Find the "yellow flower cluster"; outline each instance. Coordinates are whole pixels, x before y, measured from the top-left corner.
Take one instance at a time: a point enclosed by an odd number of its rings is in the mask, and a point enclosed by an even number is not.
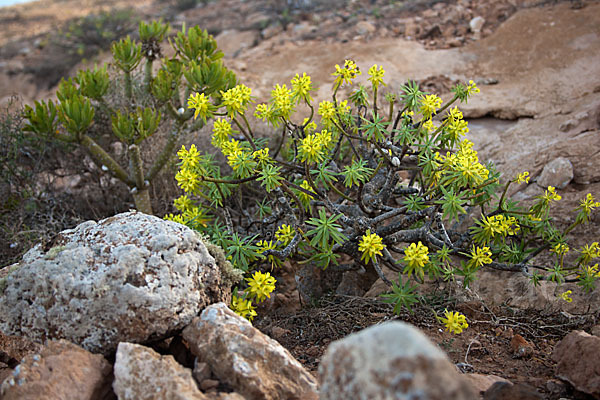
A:
[[[211,143],[214,147],[220,148],[224,142],[228,141],[230,136],[234,133],[231,125],[229,121],[225,119],[215,119],[213,126],[213,133]]]
[[[207,119],[210,115],[210,105],[209,98],[203,93],[195,93],[190,96],[187,103],[189,109],[195,109],[194,116],[195,120],[199,115],[205,123]]]
[[[381,256],[382,255],[381,251],[386,247],[382,242],[382,238],[375,233],[371,233],[368,229],[364,235],[363,235],[358,247],[359,251],[362,252],[361,260],[364,260],[367,265],[371,259],[375,259],[377,255]]]
[[[267,298],[270,298],[270,294],[275,290],[275,278],[271,276],[269,272],[263,273],[259,271],[255,271],[251,278],[246,278],[248,285],[248,292],[250,297],[256,299],[259,303]]]
[[[480,89],[478,88],[473,80],[469,80],[469,84],[466,88],[466,89],[467,96],[471,96],[469,95],[480,93]]]
[[[251,300],[239,297],[234,295],[232,297],[231,308],[234,312],[242,317],[248,319],[246,320],[252,321],[257,314]]]
[[[594,242],[590,244],[592,245],[585,245],[581,248],[580,253],[581,264],[586,264],[590,263],[592,259],[600,257],[600,246],[599,242]]]
[[[561,299],[569,303],[573,301],[573,299],[569,296],[573,293],[572,292],[571,290],[568,290],[557,296]]]
[[[511,216],[507,218],[506,216],[501,214],[493,216],[482,218],[483,228],[484,231],[488,237],[494,238],[498,235],[506,237],[508,235],[515,235],[520,229],[519,223],[516,218]]]
[[[356,78],[359,75],[361,75],[361,72],[356,64],[353,60],[345,60],[343,68],[336,64],[335,67],[336,71],[331,75],[336,76],[334,86],[337,90],[343,83],[352,84],[352,80]]]
[[[487,180],[489,176],[489,170],[479,162],[477,152],[472,149],[473,143],[465,138],[460,144],[457,152],[448,154],[446,157],[442,156],[438,157],[442,163],[444,170],[452,172],[453,171],[460,172],[468,185],[472,187],[477,187]]]
[[[424,120],[431,119],[432,115],[435,115],[437,111],[441,106],[442,102],[441,98],[433,94],[431,95],[425,95],[421,100],[421,104],[420,111],[422,115]]]
[[[406,271],[411,275],[413,271],[417,271],[419,275],[423,275],[421,273],[422,268],[429,262],[429,258],[428,253],[429,251],[427,246],[423,245],[420,240],[417,244],[411,243],[404,251],[405,256],[404,256],[403,260],[407,265]]]
[[[236,295],[232,296],[231,309],[237,314],[251,321],[257,315],[253,301],[261,302],[267,298],[270,298],[270,294],[275,290],[276,279],[271,276],[269,272],[264,273],[257,271],[250,277],[245,279],[248,284],[248,289],[244,296],[241,297]]]
[[[284,246],[286,246],[291,242],[295,235],[295,231],[291,226],[286,224],[282,224],[277,230],[275,234],[275,236],[278,241],[282,242]]]
[[[455,334],[460,334],[463,330],[468,328],[468,324],[466,321],[466,317],[462,314],[458,312],[454,312],[446,310],[444,312],[444,317],[438,317],[441,322],[446,326],[446,331],[451,332]]]
[[[251,89],[246,86],[242,84],[240,84],[230,89],[225,92],[221,91],[222,99],[222,105],[226,107],[227,112],[228,116],[232,118],[236,116],[236,114],[243,114],[246,110],[248,105],[251,101]]]
[[[368,74],[371,76],[368,79],[371,83],[374,89],[376,91],[380,84],[385,85],[383,81],[383,76],[384,78],[385,71],[381,65],[378,69],[377,63],[368,70]]]
[[[563,256],[570,250],[568,246],[566,244],[562,243],[557,243],[550,251],[554,253],[559,257]]]
[[[311,77],[303,73],[302,77],[297,74],[295,76],[291,81],[292,87],[292,97],[297,104],[304,98],[308,103],[312,102],[312,97],[310,96],[310,92],[312,89]]]
[[[289,119],[290,114],[294,112],[294,107],[292,101],[292,92],[287,88],[286,84],[281,85],[277,84],[271,93],[272,98],[273,102],[274,111],[282,118]]]
[[[556,189],[552,186],[548,186],[548,187],[543,196],[542,195],[542,200],[543,200],[545,204],[549,204],[552,201],[557,201],[561,200],[562,197],[556,193]]]
[[[530,177],[529,178],[529,173],[530,172],[526,171],[517,175],[516,182],[519,183],[529,183]]]
[[[491,257],[492,253],[488,247],[476,247],[474,244],[470,255],[471,257],[469,264],[475,268],[479,268],[487,264],[493,263]]]

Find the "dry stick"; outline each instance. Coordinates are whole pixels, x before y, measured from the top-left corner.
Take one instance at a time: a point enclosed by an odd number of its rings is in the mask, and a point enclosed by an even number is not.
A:
[[[373,265],[379,277],[390,287],[392,287],[393,286],[391,281],[385,276],[378,263],[377,260],[376,255],[372,260]]]

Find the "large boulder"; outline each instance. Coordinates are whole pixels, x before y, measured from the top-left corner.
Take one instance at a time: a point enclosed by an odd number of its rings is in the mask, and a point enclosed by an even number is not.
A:
[[[477,398],[477,393],[464,378],[460,376],[456,368],[449,360],[445,354],[420,331],[411,325],[403,322],[396,321],[374,326],[332,343],[328,348],[319,366],[320,388],[320,400],[344,399],[351,400],[381,400],[407,398],[441,400],[451,399],[458,400],[469,400]]]
[[[39,353],[26,356],[13,372],[13,376],[6,379],[0,388],[0,398],[7,400],[51,400],[60,399],[83,400],[106,400],[115,398],[109,387],[112,379],[112,367],[102,355],[91,353],[67,341],[60,340],[58,341],[50,341]]]
[[[291,354],[276,341],[263,334],[255,328],[245,319],[239,316],[229,309],[226,304],[221,303],[208,306],[183,332],[183,336],[189,346],[191,351],[200,361],[208,364],[216,377],[249,400],[256,399],[272,400],[283,399],[309,400],[318,398],[317,391],[317,381]]]
[[[80,345],[91,352],[112,353],[120,341],[141,342],[163,338],[187,325],[206,306],[216,302],[229,300],[231,284],[237,277],[228,262],[217,263],[197,234],[183,225],[137,212],[128,212],[96,222],[88,221],[72,229],[61,232],[49,246],[38,245],[27,253],[21,262],[4,280],[4,291],[0,295],[0,330],[7,334],[21,335],[37,341],[63,338]]]

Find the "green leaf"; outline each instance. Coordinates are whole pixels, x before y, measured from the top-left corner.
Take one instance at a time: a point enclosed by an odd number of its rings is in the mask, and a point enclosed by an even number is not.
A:
[[[329,244],[330,239],[333,240],[333,244],[339,243],[340,244],[348,239],[339,231],[342,229],[341,225],[335,223],[343,214],[339,214],[329,217],[328,218],[324,209],[319,209],[319,218],[311,218],[305,223],[315,226],[315,228],[307,232],[307,236],[314,236],[310,242],[311,246],[322,249],[326,249],[330,247]]]
[[[410,285],[408,278],[405,283],[402,283],[402,276],[399,272],[398,284],[392,281],[392,293],[381,295],[383,302],[390,304],[394,304],[394,308],[393,310],[395,314],[400,315],[401,310],[404,306],[411,314],[412,312],[411,306],[414,304],[419,302],[418,296],[416,293],[417,286]]]

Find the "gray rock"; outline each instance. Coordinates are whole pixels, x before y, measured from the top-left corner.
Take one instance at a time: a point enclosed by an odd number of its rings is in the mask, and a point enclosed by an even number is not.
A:
[[[209,399],[198,388],[192,376],[192,371],[178,364],[171,355],[162,356],[151,349],[137,344],[121,342],[118,346],[114,368],[114,375],[113,390],[120,400],[202,400]]]
[[[465,379],[458,374],[457,370],[444,353],[416,328],[404,322],[390,322],[371,327],[332,343],[327,350],[319,367],[319,373],[321,385],[320,400],[337,399],[360,400],[407,399],[473,399],[477,398],[477,394]]]
[[[540,176],[537,181],[538,186],[545,188],[552,186],[558,189],[563,189],[573,180],[574,174],[573,165],[569,159],[562,157],[558,157],[545,165]]]
[[[93,352],[111,353],[121,341],[141,342],[167,337],[170,332],[183,328],[207,305],[220,301],[229,301],[231,282],[236,279],[229,263],[215,261],[197,234],[181,224],[136,212],[128,212],[96,222],[88,221],[72,229],[61,232],[47,249],[39,245],[26,253],[19,265],[4,280],[4,290],[0,297],[0,330],[7,334],[18,334],[37,341],[55,338],[67,339]]]
[[[262,333],[252,326],[250,322],[236,314],[223,303],[208,306],[183,332],[183,337],[188,344],[191,352],[208,365],[216,377],[249,400],[301,399],[306,400],[317,399],[317,383],[314,377],[284,348],[277,342]]]

